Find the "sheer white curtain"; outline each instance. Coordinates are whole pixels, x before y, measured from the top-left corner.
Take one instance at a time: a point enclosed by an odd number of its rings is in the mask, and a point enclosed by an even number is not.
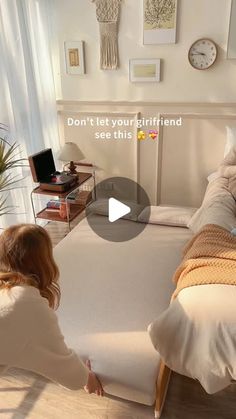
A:
[[[50,20],[53,13],[54,0],[0,0],[0,91],[0,122],[8,123],[10,130],[9,136],[20,144],[24,157],[48,147],[52,148],[56,155],[59,148],[59,141],[55,91],[53,75],[51,43],[51,32],[52,24]],[[7,224],[15,222],[27,222],[32,221],[32,215],[29,198],[31,183],[28,169],[20,169],[17,174],[26,178],[21,184],[25,186],[22,190],[18,189],[11,191],[12,204],[17,203],[18,208],[15,215],[0,217],[0,225],[6,227]],[[1,114],[5,118],[1,122]]]

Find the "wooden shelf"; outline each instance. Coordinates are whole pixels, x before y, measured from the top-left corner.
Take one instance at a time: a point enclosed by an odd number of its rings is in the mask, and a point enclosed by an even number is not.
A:
[[[35,194],[45,195],[50,196],[57,196],[63,199],[67,197],[67,195],[76,189],[91,178],[94,176],[90,173],[87,173],[79,172],[78,182],[72,187],[66,191],[62,192],[54,191],[50,191],[42,189],[39,186],[34,189],[33,192]]]
[[[33,211],[34,211],[35,223],[37,219],[43,219],[49,221],[54,221],[68,223],[70,230],[70,222],[74,220],[79,214],[83,212],[88,204],[84,205],[80,203],[76,202],[76,200],[69,200],[68,197],[69,194],[74,191],[79,190],[79,187],[90,179],[94,177],[94,184],[95,182],[95,178],[93,173],[82,172],[78,172],[78,182],[66,191],[61,192],[57,191],[52,191],[41,189],[40,186],[36,187],[32,192],[32,194],[44,195],[45,196],[58,197],[60,201],[67,202],[70,208],[70,215],[69,219],[60,217],[59,211],[47,211],[46,208],[43,209],[36,214],[35,213],[34,201],[31,194],[31,199]],[[80,191],[85,195],[84,191]],[[92,196],[90,201],[92,201]]]
[[[79,193],[78,191],[77,197],[74,199],[70,199],[70,197],[68,197],[67,202],[73,205],[74,204],[82,205],[83,206],[87,206],[92,200],[92,192],[90,191],[80,191]]]
[[[61,218],[59,214],[59,210],[58,212],[50,212],[46,211],[46,208],[45,208],[39,212],[36,216],[37,218],[44,219],[50,221],[68,222],[67,218]],[[74,220],[85,208],[86,207],[81,205],[75,204],[74,203],[70,205],[70,222]]]

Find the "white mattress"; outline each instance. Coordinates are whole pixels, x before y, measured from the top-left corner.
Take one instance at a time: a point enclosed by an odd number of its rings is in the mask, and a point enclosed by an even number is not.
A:
[[[184,228],[150,225],[136,238],[126,242],[116,243],[106,241],[96,235],[91,229],[85,218],[55,249],[55,257],[61,273],[60,282],[62,295],[60,307],[58,311],[59,321],[67,343],[84,359],[90,358],[94,370],[100,377],[105,390],[108,394],[149,405],[152,405],[155,399],[155,385],[160,357],[154,349],[147,331],[148,324],[167,308],[174,287],[171,280],[172,275],[180,260],[182,248],[191,235],[190,231]],[[109,228],[125,229],[132,224],[132,228],[136,228],[136,223],[125,220],[120,220]],[[104,223],[104,217],[93,215],[94,219],[97,223]]]
[[[171,369],[179,373],[198,380],[206,391],[211,394],[219,391],[231,384],[232,380],[236,381],[236,366],[235,362],[236,356],[236,287],[233,285],[213,284],[188,287],[182,290],[177,297],[167,309],[158,318],[149,328],[151,337],[154,345],[160,353],[162,358]]]

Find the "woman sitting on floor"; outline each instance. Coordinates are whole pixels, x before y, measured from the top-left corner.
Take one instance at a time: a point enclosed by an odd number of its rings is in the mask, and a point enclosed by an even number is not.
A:
[[[10,227],[1,234],[0,249],[0,374],[4,372],[11,367],[16,367],[36,372],[72,390],[76,390],[84,386],[85,390],[89,393],[95,393],[103,396],[103,389],[96,375],[91,371],[89,360],[86,366],[73,351],[66,346],[63,335],[60,330],[54,309],[58,307],[60,299],[60,290],[58,282],[59,271],[53,258],[52,245],[49,235],[42,227],[29,224],[23,224]]]

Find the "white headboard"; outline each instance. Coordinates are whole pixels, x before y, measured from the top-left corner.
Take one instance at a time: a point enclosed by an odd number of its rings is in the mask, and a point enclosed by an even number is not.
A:
[[[158,202],[162,204],[172,204],[179,205],[200,206],[207,184],[207,176],[216,170],[223,158],[226,139],[226,125],[236,125],[236,115],[230,114],[223,115],[219,113],[211,114],[187,114],[181,114],[183,123],[181,127],[162,127],[159,140],[159,161],[157,179],[157,194]],[[165,117],[170,117],[173,115],[165,115]]]
[[[223,157],[223,153],[226,140],[226,125],[236,125],[236,103],[213,104],[173,103],[117,102],[92,102],[58,101],[58,110],[60,123],[61,141],[73,141],[78,143],[88,160],[91,160],[100,167],[97,174],[99,180],[113,175],[126,176],[138,181],[144,188],[148,194],[153,204],[165,204],[195,206],[200,206],[207,184],[207,176],[216,169]],[[159,128],[159,137],[158,141],[149,140],[137,141],[135,128],[133,130],[133,138],[131,142],[111,142],[107,144],[94,140],[94,127],[67,127],[67,116],[79,117],[92,115],[103,117],[123,117],[127,119],[156,117],[171,118],[182,118],[182,126],[163,126]],[[119,128],[125,131],[127,127]]]

